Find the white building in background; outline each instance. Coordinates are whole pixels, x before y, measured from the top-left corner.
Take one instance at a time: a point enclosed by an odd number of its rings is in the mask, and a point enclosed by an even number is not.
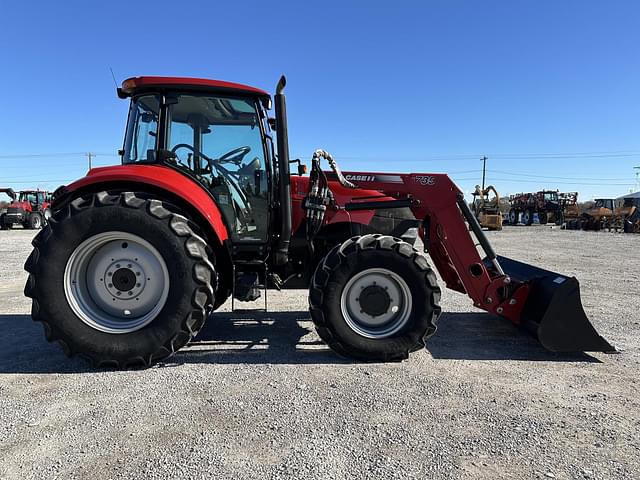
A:
[[[640,191],[639,191],[635,193],[631,193],[620,197],[616,200],[621,200],[627,198],[629,198],[640,199]]]

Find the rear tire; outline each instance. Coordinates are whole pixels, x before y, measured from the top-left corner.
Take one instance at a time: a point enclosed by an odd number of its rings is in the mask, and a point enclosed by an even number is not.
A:
[[[438,305],[441,294],[436,277],[425,258],[409,244],[396,238],[376,234],[352,238],[333,248],[319,264],[313,276],[309,298],[311,315],[319,335],[328,346],[340,355],[364,361],[400,361],[408,358],[410,353],[424,347],[425,340],[435,333],[437,320],[441,311]]]
[[[511,209],[508,216],[508,220],[510,225],[517,225],[518,223],[519,212],[515,209]]]
[[[548,214],[545,212],[539,212],[538,215],[539,223],[542,225],[546,225],[548,222]]]
[[[216,280],[215,270],[208,257],[205,241],[194,233],[195,225],[169,205],[160,200],[129,192],[112,195],[102,192],[75,199],[51,218],[49,223],[33,240],[34,249],[25,266],[30,275],[25,288],[25,295],[32,298],[32,319],[43,323],[47,340],[59,342],[67,356],[79,355],[95,366],[122,368],[138,366],[146,367],[171,355],[189,342],[202,327],[211,308]]]

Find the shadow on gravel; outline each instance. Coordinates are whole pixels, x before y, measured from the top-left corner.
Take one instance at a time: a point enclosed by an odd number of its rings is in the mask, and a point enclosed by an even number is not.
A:
[[[42,325],[32,321],[30,315],[6,314],[0,314],[0,323],[0,374],[54,373],[77,373],[96,372],[84,361],[76,357],[70,359],[64,355],[59,345],[47,342],[45,338]]]
[[[210,363],[233,364],[239,363],[304,364],[330,364],[353,363],[353,361],[339,357],[321,342],[314,334],[309,341],[302,338],[314,331],[308,311],[296,311],[294,312],[268,312],[234,313],[226,312],[214,313],[186,351],[171,358],[166,364],[197,363]]]
[[[220,312],[213,315],[192,343],[161,365],[167,367],[196,363],[219,364],[348,364],[353,362],[336,355],[313,335],[305,339],[314,330],[307,311],[241,314]],[[427,342],[427,348],[434,359],[538,361],[557,362],[600,362],[595,358],[585,354],[555,354],[544,349],[533,337],[502,319],[483,313],[444,313],[439,321],[437,334]],[[0,374],[51,373],[84,373],[97,371],[78,358],[67,358],[57,344],[46,343],[41,325],[31,321],[30,315],[5,315],[0,315]]]
[[[598,359],[584,353],[554,353],[547,350],[531,335],[524,330],[516,327],[504,319],[485,313],[443,313],[438,322],[438,330],[435,336],[427,341],[427,349],[435,359],[490,360],[508,360],[531,361],[601,363]]]

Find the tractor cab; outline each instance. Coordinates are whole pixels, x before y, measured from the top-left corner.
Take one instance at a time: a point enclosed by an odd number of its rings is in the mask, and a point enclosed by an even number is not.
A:
[[[543,199],[545,204],[557,204],[558,202],[558,192],[556,191],[543,191]]]
[[[615,200],[613,199],[597,199],[596,198],[595,203],[593,208],[596,209],[600,210],[601,212],[605,210],[613,211],[615,208],[615,204],[614,206]]]
[[[121,93],[132,96],[122,159],[123,164],[160,163],[177,170],[198,182],[214,199],[223,215],[232,243],[258,246],[259,250],[269,239],[271,188],[275,174],[272,170],[273,145],[265,107],[271,104],[266,93],[245,86],[212,81],[195,89],[192,78],[188,86],[180,84],[180,79],[172,79],[172,84],[162,79],[143,77],[126,81]]]

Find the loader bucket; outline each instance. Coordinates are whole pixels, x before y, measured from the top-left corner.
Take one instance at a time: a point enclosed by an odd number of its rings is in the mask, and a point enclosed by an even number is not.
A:
[[[521,316],[522,325],[536,335],[543,346],[552,352],[602,352],[611,353],[616,352],[615,347],[599,335],[587,317],[581,302],[579,282],[575,277],[569,277],[503,257],[497,258],[506,274],[516,281],[528,283],[531,289]]]

